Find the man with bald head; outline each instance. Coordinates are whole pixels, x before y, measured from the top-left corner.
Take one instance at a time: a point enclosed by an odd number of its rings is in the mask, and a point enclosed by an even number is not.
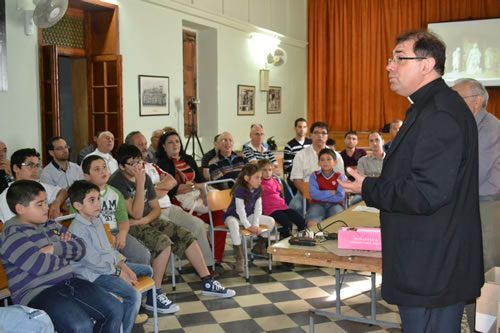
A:
[[[461,79],[453,87],[465,101],[474,116],[478,128],[479,170],[479,192],[480,208],[483,242],[483,247],[484,267],[486,271],[496,266],[500,266],[500,238],[499,234],[500,226],[500,120],[490,113],[485,110],[488,102],[488,93],[481,83],[473,79]]]
[[[235,179],[240,173],[242,169],[248,161],[244,156],[233,151],[234,143],[232,135],[228,132],[224,132],[219,135],[216,145],[218,149],[218,154],[209,161],[209,171],[211,180],[228,179]],[[218,187],[222,189],[233,186],[226,183]]]
[[[94,152],[86,156],[93,155],[98,155],[104,159],[108,168],[110,175],[119,169],[118,163],[111,154],[114,147],[114,135],[109,131],[103,131],[98,135],[96,143],[97,147]]]
[[[4,142],[0,141],[0,193],[6,188],[7,188],[10,181],[12,177],[12,174],[10,166],[10,162],[7,158],[7,147]]]
[[[243,147],[243,153],[249,163],[256,164],[259,160],[264,159],[269,159],[273,164],[273,174],[280,176],[281,174],[281,170],[275,157],[271,150],[270,150],[263,145],[264,141],[264,130],[262,124],[252,124],[250,130],[250,136],[251,140],[248,145]]]
[[[158,158],[157,160],[156,154],[159,140],[161,136],[164,132],[162,129],[158,129],[154,131],[153,131],[152,135],[150,139],[151,144],[148,148],[148,154],[146,158],[144,159],[148,162],[153,163],[157,163]]]

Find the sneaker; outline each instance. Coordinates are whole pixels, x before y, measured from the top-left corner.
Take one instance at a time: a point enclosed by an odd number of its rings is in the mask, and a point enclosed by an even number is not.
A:
[[[215,296],[225,298],[233,297],[236,294],[234,290],[222,287],[220,283],[216,280],[212,279],[207,279],[203,281],[202,280],[203,285],[202,289],[201,294],[205,296]]]
[[[180,310],[180,307],[169,300],[165,294],[164,294],[159,290],[157,290],[157,311],[160,313],[167,314],[174,313]],[[144,304],[144,308],[150,311],[154,311],[152,294],[151,291],[148,295],[146,303]]]

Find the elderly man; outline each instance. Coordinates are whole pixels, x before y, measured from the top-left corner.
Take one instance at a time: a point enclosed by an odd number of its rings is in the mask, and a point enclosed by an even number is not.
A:
[[[202,220],[184,211],[181,207],[171,204],[168,192],[177,185],[177,181],[168,173],[164,171],[154,163],[145,162],[145,172],[151,179],[154,185],[161,210],[161,217],[177,225],[185,228],[192,232],[197,237],[199,245],[206,263],[210,268],[213,264],[214,260],[212,256],[211,248],[208,242],[206,224]],[[147,141],[144,135],[138,131],[133,131],[126,136],[125,143],[136,146],[141,152],[143,160],[148,154]],[[223,272],[222,266],[217,265],[217,271]]]
[[[103,158],[107,165],[110,175],[119,169],[117,160],[112,157],[111,152],[114,147],[114,135],[109,131],[104,131],[99,134],[96,142],[97,146],[94,152],[88,155],[97,155]]]
[[[211,180],[228,179],[233,179],[235,180],[247,162],[246,158],[240,154],[233,152],[234,141],[232,135],[227,132],[223,132],[219,137],[217,142],[218,154],[209,161],[209,169]],[[228,184],[226,183],[221,185],[220,188],[228,188]]]
[[[247,146],[243,148],[243,153],[249,163],[256,164],[260,160],[265,158],[270,160],[273,164],[273,174],[280,176],[281,172],[277,161],[273,153],[267,148],[263,145],[264,139],[264,132],[262,124],[252,124],[250,130],[250,137],[251,141]]]
[[[479,170],[479,189],[480,209],[482,228],[484,267],[486,271],[495,266],[500,266],[500,249],[499,245],[500,215],[500,120],[486,110],[488,99],[488,93],[481,83],[473,79],[464,79],[457,82],[453,87],[465,101],[474,116],[478,128]]]
[[[74,181],[84,179],[83,173],[80,166],[69,161],[69,157],[70,149],[66,142],[61,136],[50,138],[47,144],[47,149],[49,154],[52,158],[52,161],[47,164],[40,174],[40,181],[54,186],[58,186],[67,190]]]
[[[401,127],[403,122],[400,120],[396,120],[391,123],[389,132],[390,132],[392,138],[390,141],[383,145],[384,152],[387,152],[391,146],[395,138]]]
[[[478,162],[478,146],[477,129],[474,118],[461,97],[447,86],[443,79],[446,52],[444,43],[428,31],[411,31],[398,36],[392,57],[387,67],[391,89],[400,95],[408,98],[411,104],[402,127],[386,157],[380,178],[367,177],[351,169],[355,182],[340,182],[346,191],[360,193],[367,205],[379,209],[382,233],[382,297],[389,303],[398,305],[404,332],[459,332],[465,302],[478,297],[484,281],[480,216],[479,211]]]
[[[13,171],[15,176],[15,180],[30,180],[37,181],[40,168],[40,154],[33,148],[19,149],[11,155],[11,168]],[[47,203],[49,206],[49,218],[54,219],[62,215],[61,208],[68,196],[66,190],[56,186],[40,182],[43,186],[45,190],[47,199]],[[6,197],[8,189],[5,189],[0,195],[0,220],[5,222],[16,215],[9,209]]]
[[[289,207],[302,215],[304,211],[302,194],[303,192],[304,182],[308,182],[311,174],[320,169],[318,162],[318,154],[322,149],[327,148],[326,143],[328,136],[328,125],[323,122],[316,122],[311,125],[310,131],[313,144],[298,152],[294,159],[294,161],[290,177],[297,189],[297,193],[296,194],[289,204]],[[339,153],[335,152],[337,157],[337,164],[334,169],[337,172],[344,174],[344,163],[342,158]]]
[[[0,193],[6,188],[7,188],[10,181],[12,177],[12,174],[10,166],[10,162],[7,158],[7,148],[4,142],[0,141]]]
[[[164,132],[162,129],[158,129],[154,131],[153,130],[150,140],[151,144],[148,148],[148,154],[144,161],[146,161],[150,163],[157,163],[157,159],[156,154],[159,140],[161,136]]]
[[[367,155],[361,158],[358,162],[358,166],[357,170],[362,174],[368,176],[372,176],[376,177],[380,176],[382,170],[383,160],[385,156],[385,153],[383,149],[383,145],[384,141],[381,134],[376,131],[372,131],[368,137],[369,143],[372,153],[371,155]]]

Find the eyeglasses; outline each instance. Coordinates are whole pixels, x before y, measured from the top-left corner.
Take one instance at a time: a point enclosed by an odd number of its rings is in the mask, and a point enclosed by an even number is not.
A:
[[[68,145],[66,145],[62,147],[57,147],[52,150],[59,151],[66,150],[70,150],[70,146]]]
[[[36,164],[29,162],[31,163],[21,163],[21,166],[25,166],[31,169],[38,169],[42,166],[40,164]]]
[[[142,163],[144,161],[141,159],[137,159],[139,160],[134,160],[131,162],[126,162],[126,164],[132,167],[134,167]]]
[[[312,134],[317,135],[321,135],[323,136],[328,135],[328,132],[324,131],[322,132],[313,131],[315,132],[312,132]]]
[[[481,96],[479,95],[475,94],[477,95],[462,96],[463,99],[465,100],[467,98]]]
[[[396,54],[393,58],[389,58],[388,60],[388,64],[392,64],[398,65],[400,64],[402,60],[423,60],[428,58],[426,57],[401,57],[397,55]]]

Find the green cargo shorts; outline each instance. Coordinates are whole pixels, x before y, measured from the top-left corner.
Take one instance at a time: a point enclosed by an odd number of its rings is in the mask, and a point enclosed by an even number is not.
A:
[[[150,250],[153,261],[166,247],[171,246],[171,250],[176,256],[181,257],[184,255],[185,251],[197,238],[188,230],[163,219],[158,219],[146,225],[132,226],[129,232],[131,235],[143,242],[146,247]]]

